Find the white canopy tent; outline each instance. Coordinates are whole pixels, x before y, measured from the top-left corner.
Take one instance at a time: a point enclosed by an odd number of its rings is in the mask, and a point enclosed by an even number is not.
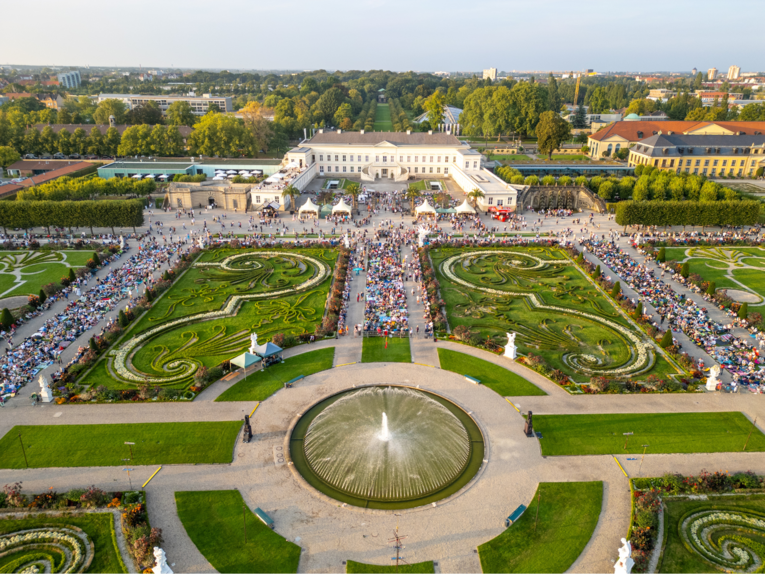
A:
[[[148,175],[144,176],[144,179],[154,179],[155,177],[155,175],[151,174],[146,174]]]
[[[426,214],[430,214],[435,215],[437,210],[433,207],[426,201],[419,206],[415,208],[415,212],[417,215]]]
[[[341,198],[340,202],[332,208],[332,214],[340,212],[344,212],[351,213],[351,207],[345,202],[344,198]]]
[[[290,161],[285,167],[285,169],[295,169],[299,167],[299,165],[298,163],[294,161]]]
[[[247,174],[249,173],[245,170],[240,170],[239,173],[241,175]]]
[[[219,175],[215,177],[214,176],[213,181],[224,181],[225,179],[226,178],[222,175]]]
[[[132,176],[132,179],[141,179],[144,177],[140,174],[136,174]]]
[[[469,204],[467,199],[465,199],[462,204],[455,208],[455,211],[459,214],[475,214],[476,210]]]
[[[237,174],[237,171],[235,170],[229,170],[225,173],[232,174]]]
[[[311,198],[307,198],[309,199],[299,208],[299,215],[306,211],[320,213],[320,207],[312,202]]]
[[[277,182],[284,178],[284,175],[279,173],[275,173],[267,178],[265,182]]]

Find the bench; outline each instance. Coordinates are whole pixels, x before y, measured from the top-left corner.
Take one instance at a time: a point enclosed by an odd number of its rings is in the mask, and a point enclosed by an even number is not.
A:
[[[274,522],[263,510],[258,507],[254,510],[254,514],[267,526],[272,529],[274,529]]]
[[[299,375],[301,376],[296,377],[285,383],[284,382],[284,387],[287,388],[291,388],[293,384],[294,383],[305,377],[303,375]]]
[[[520,505],[505,521],[505,526],[508,527],[517,520],[523,514],[527,507],[524,505]]]
[[[463,375],[466,380],[474,384],[481,384],[481,381],[475,378],[468,375]]]

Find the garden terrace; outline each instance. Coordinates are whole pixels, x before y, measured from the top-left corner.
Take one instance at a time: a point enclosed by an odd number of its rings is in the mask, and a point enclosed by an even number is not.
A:
[[[210,369],[240,354],[249,347],[251,333],[258,333],[260,343],[279,338],[282,346],[295,345],[299,337],[314,334],[321,325],[338,251],[328,249],[240,250],[223,248],[204,252],[190,269],[185,272],[132,328],[108,357],[108,364],[102,361],[82,382],[118,389],[129,389],[145,384],[174,388],[188,388],[201,368]]]
[[[662,378],[678,372],[656,349],[652,343],[603,292],[578,269],[562,250],[551,246],[504,248],[438,248],[429,250],[452,332],[456,338],[495,351],[505,346],[508,332],[517,332],[516,345],[531,367],[564,384],[570,379],[577,383],[587,382],[592,376],[627,377],[639,381],[653,374]]]
[[[87,262],[93,255],[91,251],[1,251],[0,256],[0,294],[3,298],[21,295],[37,295],[45,285],[59,283],[63,277],[68,277],[70,268],[76,270],[85,266]]]

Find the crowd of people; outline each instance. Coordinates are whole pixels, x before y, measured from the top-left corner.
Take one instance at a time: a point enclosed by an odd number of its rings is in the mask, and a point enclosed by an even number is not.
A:
[[[8,347],[0,358],[0,396],[5,397],[14,395],[22,385],[34,380],[38,372],[59,361],[62,351],[86,332],[98,324],[108,312],[116,308],[120,302],[138,295],[138,288],[151,280],[152,273],[166,263],[179,246],[175,244],[166,246],[148,240],[139,246],[138,252],[128,258],[118,267],[114,264],[125,256],[121,252],[102,259],[104,266],[116,266],[102,278],[85,276],[48,299],[33,315],[37,316],[46,311],[61,297],[69,301],[66,308],[50,317],[37,331],[14,346],[13,341],[13,332],[7,334]],[[81,347],[71,361],[77,361],[86,347]],[[54,382],[60,376],[61,370],[51,377]]]
[[[639,263],[625,251],[617,247],[613,241],[588,240],[582,242],[583,247],[592,253],[613,271],[638,294],[644,304],[650,304],[656,311],[659,318],[654,324],[658,327],[681,331],[695,344],[702,349],[732,375],[735,386],[743,386],[754,392],[765,393],[765,366],[760,358],[760,349],[765,344],[761,338],[756,346],[735,336],[731,331],[733,324],[721,325],[710,318],[705,307],[701,307],[690,298],[676,291],[661,277],[657,278],[652,270],[645,264]],[[703,368],[703,361],[699,361],[699,367]]]
[[[364,330],[367,334],[390,335],[409,335],[409,323],[404,276],[404,263],[399,249],[403,236],[398,231],[391,232],[376,232],[374,240],[366,242],[361,253],[367,257],[367,273],[364,319]]]

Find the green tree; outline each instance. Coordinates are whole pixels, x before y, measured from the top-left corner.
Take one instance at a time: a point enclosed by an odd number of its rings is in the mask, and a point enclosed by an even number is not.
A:
[[[345,99],[342,91],[336,87],[332,87],[322,94],[315,104],[318,118],[329,124],[333,121],[334,116],[337,110],[344,101]]]
[[[70,145],[74,153],[77,153],[81,155],[87,153],[87,135],[84,129],[78,127],[73,133],[71,138]]]
[[[748,303],[744,302],[739,309],[737,316],[741,319],[747,319],[748,317]]]
[[[2,314],[0,317],[0,324],[2,324],[3,329],[7,331],[14,325],[15,321],[12,314],[7,307],[2,309]]]
[[[45,126],[42,131],[40,135],[40,145],[44,151],[50,154],[56,153],[58,150],[58,136],[53,130],[50,126]]]
[[[673,339],[671,329],[668,329],[664,334],[660,342],[660,346],[665,349],[673,345]]]
[[[69,155],[72,153],[71,136],[70,132],[66,128],[62,128],[58,133],[58,151],[65,155]]]
[[[690,273],[689,261],[688,263],[687,261],[682,264],[681,269],[681,275],[682,277],[687,279]]]
[[[657,258],[658,262],[662,263],[666,262],[666,251],[665,247],[661,247],[659,251],[658,256]]]
[[[599,187],[597,192],[599,197],[607,201],[612,199],[614,195],[614,191],[616,187],[613,182],[605,181]]]
[[[164,151],[167,156],[182,156],[185,150],[184,147],[183,138],[179,131],[177,126],[171,125],[165,131]]]
[[[122,309],[119,312],[118,318],[118,322],[120,326],[120,327],[124,328],[128,326],[129,322],[128,318],[125,313]]]
[[[41,288],[38,295],[38,298],[40,302],[40,304],[43,304],[47,298],[47,296],[42,288]]]
[[[296,198],[300,196],[301,194],[300,190],[296,187],[292,185],[288,185],[282,192],[282,197],[285,198],[285,206],[288,202],[292,210],[295,210],[296,202]],[[286,199],[289,198],[289,201]]]
[[[410,200],[411,208],[413,215],[414,213],[414,203],[417,198],[421,196],[421,192],[414,187],[410,185],[407,189],[405,197]]]
[[[597,279],[600,278],[601,274],[601,270],[600,265],[597,265],[596,268],[593,273],[593,278]]]
[[[352,108],[350,103],[346,102],[340,105],[335,113],[333,117],[335,127],[336,126],[341,126],[341,125],[345,119],[350,119],[353,114]]]
[[[156,101],[149,101],[132,109],[126,113],[127,122],[134,125],[154,125],[162,123],[162,113],[160,108]],[[211,107],[215,105],[216,104],[212,104]]]
[[[578,106],[575,115],[572,121],[573,128],[578,129],[585,129],[587,126],[586,113],[583,102]]]
[[[188,102],[184,101],[176,101],[169,105],[166,111],[166,118],[168,125],[193,127],[197,119],[193,112],[192,108]]]
[[[710,281],[706,292],[708,295],[713,296],[716,294],[716,282],[712,281]]]
[[[547,99],[548,103],[548,110],[557,113],[561,111],[562,104],[558,90],[557,81],[551,72],[548,77],[547,89],[548,93]]]
[[[200,119],[189,139],[190,146],[193,154],[197,155],[202,154],[206,156],[239,157],[252,148],[252,140],[250,132],[245,129],[243,122],[232,116],[221,114],[207,114]]]
[[[570,137],[571,131],[571,124],[565,120],[561,118],[557,112],[548,111],[541,114],[539,118],[539,122],[536,127],[536,133],[538,140],[538,146],[540,153],[547,154],[550,160],[553,152],[561,147],[559,146]]]
[[[443,122],[444,113],[445,97],[440,91],[435,91],[425,102],[424,108],[427,113],[427,118],[432,128],[436,129],[439,124]]]
[[[89,136],[87,140],[87,153],[95,155],[100,155],[103,153],[104,145],[104,137],[100,130],[96,125],[91,130]]]
[[[346,187],[344,191],[349,195],[351,195],[352,199],[352,205],[353,209],[357,209],[357,200],[360,193],[360,186],[355,183],[351,183]]]
[[[121,100],[109,98],[104,100],[99,103],[93,115],[93,118],[96,124],[103,125],[110,125],[110,116],[114,116],[116,124],[124,124],[127,107]]]
[[[7,169],[11,165],[21,159],[21,155],[13,148],[9,146],[0,146],[0,165],[3,169]]]
[[[611,291],[611,295],[616,299],[618,299],[621,293],[621,286],[619,281],[616,281]]]
[[[111,156],[116,156],[120,144],[121,138],[119,131],[115,127],[110,127],[106,132],[103,142],[103,154]]]
[[[474,188],[474,189],[470,191],[467,195],[472,201],[474,207],[476,207],[478,199],[484,197],[484,192],[478,188]]]
[[[643,306],[642,301],[638,301],[635,311],[633,316],[637,319],[641,318],[643,314]]]
[[[529,82],[519,82],[512,87],[511,92],[513,105],[512,122],[512,129],[523,136],[534,134],[541,115],[547,110],[547,100],[546,102],[547,91],[540,84]]]

